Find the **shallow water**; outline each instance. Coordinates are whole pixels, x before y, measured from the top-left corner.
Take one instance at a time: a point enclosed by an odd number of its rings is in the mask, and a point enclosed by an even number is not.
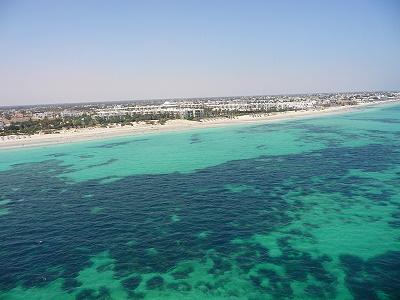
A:
[[[400,299],[400,105],[390,105],[334,116],[265,124],[147,135],[28,149],[0,151],[0,299]]]

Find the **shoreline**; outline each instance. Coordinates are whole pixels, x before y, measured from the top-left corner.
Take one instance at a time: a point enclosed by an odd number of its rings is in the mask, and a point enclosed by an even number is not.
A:
[[[171,132],[181,131],[195,129],[223,127],[233,125],[239,125],[263,123],[292,120],[293,119],[331,115],[345,113],[372,106],[400,103],[400,100],[388,100],[385,101],[346,106],[337,106],[324,109],[315,110],[293,111],[259,115],[249,115],[239,116],[232,119],[227,118],[205,119],[198,121],[192,121],[180,119],[172,120],[168,120],[165,125],[157,124],[136,123],[132,125],[120,126],[106,128],[96,127],[63,130],[59,133],[45,134],[37,134],[30,136],[25,135],[17,136],[6,136],[0,138],[0,150],[38,147],[42,146],[63,144],[87,141],[100,140],[105,140],[115,137],[134,136],[152,133]]]

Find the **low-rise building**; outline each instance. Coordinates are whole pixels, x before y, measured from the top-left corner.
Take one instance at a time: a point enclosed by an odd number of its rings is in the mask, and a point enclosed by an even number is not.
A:
[[[35,120],[41,120],[46,118],[51,119],[55,117],[55,113],[52,111],[43,111],[41,112],[36,112],[32,114],[32,119]]]
[[[204,115],[204,109],[188,109],[186,110],[185,110],[181,113],[181,117],[187,119],[199,119],[203,117]]]
[[[65,110],[60,112],[60,116],[63,118],[72,117],[79,117],[85,114],[83,113],[85,112],[79,111],[73,111],[69,110]]]

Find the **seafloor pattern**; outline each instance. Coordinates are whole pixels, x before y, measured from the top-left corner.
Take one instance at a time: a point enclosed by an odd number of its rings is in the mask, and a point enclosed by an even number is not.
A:
[[[243,126],[147,136],[139,138],[122,138],[106,141],[0,152],[0,299],[361,299],[400,299],[400,106],[385,106],[337,116],[253,126]]]

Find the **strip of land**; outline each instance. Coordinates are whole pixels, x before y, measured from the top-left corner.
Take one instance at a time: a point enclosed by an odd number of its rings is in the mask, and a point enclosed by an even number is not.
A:
[[[175,131],[205,128],[219,127],[233,125],[259,123],[265,123],[275,121],[283,121],[298,118],[322,116],[343,113],[371,106],[400,102],[397,100],[384,101],[353,105],[331,107],[324,109],[295,111],[281,112],[266,114],[257,114],[240,116],[233,118],[224,118],[204,119],[200,121],[192,121],[180,119],[173,120],[169,120],[164,124],[150,124],[143,122],[135,123],[128,126],[119,126],[117,125],[105,128],[103,127],[96,127],[62,130],[58,133],[46,134],[42,133],[31,135],[13,135],[0,137],[0,149],[25,148],[68,143],[100,139],[104,139],[121,136],[129,136],[161,132]]]

